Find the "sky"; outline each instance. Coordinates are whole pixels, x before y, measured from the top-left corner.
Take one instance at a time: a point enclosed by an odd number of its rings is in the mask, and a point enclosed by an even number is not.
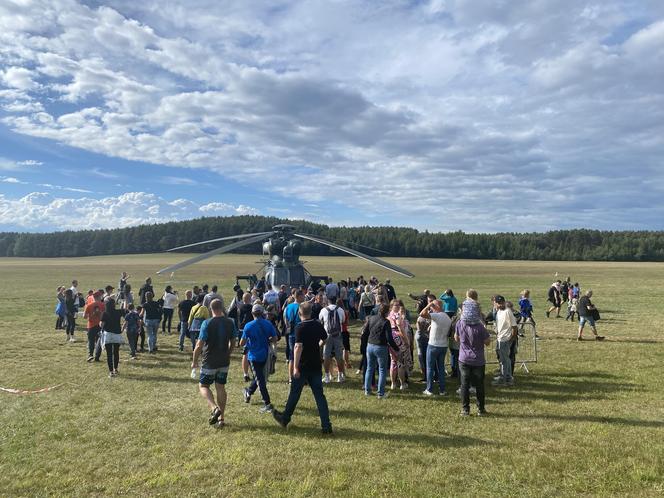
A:
[[[662,230],[664,225],[664,5],[661,0],[554,0],[442,0],[322,1],[116,0],[107,2],[66,0],[0,0],[0,231],[43,231],[120,227],[209,216],[260,214],[337,225],[409,226],[428,231],[525,232],[573,228],[620,230]]]

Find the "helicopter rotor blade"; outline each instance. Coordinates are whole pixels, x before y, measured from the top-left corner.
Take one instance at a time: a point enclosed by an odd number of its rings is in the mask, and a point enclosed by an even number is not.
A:
[[[157,271],[157,274],[168,273],[174,272],[179,269],[208,258],[218,254],[226,253],[238,248],[257,242],[262,241],[269,237],[275,232],[269,232],[256,235],[253,237],[238,241],[221,247],[199,255]]]
[[[355,242],[344,241],[340,241],[346,244],[352,246],[356,246],[364,249],[368,249],[372,251],[378,252],[387,255],[391,254],[389,252],[368,246],[363,245]],[[316,236],[316,238],[329,242],[338,243],[338,242],[330,240],[330,239],[318,236]],[[306,235],[308,234],[304,234],[302,235]]]
[[[405,269],[382,260],[338,244],[333,242],[329,242],[312,236],[294,233],[293,235],[297,237],[319,243],[350,254],[397,273],[410,278],[414,277],[415,275]]]
[[[242,234],[231,236],[223,237],[185,245],[173,248],[167,250],[167,252],[171,252],[183,249],[205,244],[218,242],[226,240],[230,240],[242,238],[246,238],[261,235],[266,235],[264,236],[272,235],[273,232],[263,232],[259,233],[254,233]]]

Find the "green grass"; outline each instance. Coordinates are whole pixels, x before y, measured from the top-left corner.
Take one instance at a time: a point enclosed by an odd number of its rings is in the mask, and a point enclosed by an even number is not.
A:
[[[160,353],[129,364],[127,350],[121,352],[120,378],[108,380],[105,363],[87,365],[83,329],[77,332],[79,343],[63,344],[64,334],[53,331],[54,287],[78,277],[81,290],[116,282],[121,269],[131,272],[135,287],[148,274],[180,259],[182,255],[143,255],[139,256],[44,260],[0,258],[0,307],[5,321],[0,332],[0,386],[27,389],[64,384],[50,393],[20,396],[0,392],[0,496],[150,496],[329,496],[334,493],[351,496],[485,496],[489,495],[552,496],[593,495],[661,496],[664,492],[664,385],[662,374],[664,351],[660,321],[664,291],[664,264],[461,261],[451,260],[393,260],[415,272],[417,279],[391,278],[399,294],[452,287],[460,296],[467,287],[476,287],[485,308],[490,294],[500,292],[514,301],[525,286],[532,290],[541,339],[539,361],[528,374],[517,372],[517,387],[509,390],[487,389],[488,418],[459,418],[459,398],[433,399],[421,396],[421,383],[382,402],[363,396],[354,374],[346,385],[333,385],[326,390],[336,434],[332,440],[321,437],[313,397],[305,391],[288,432],[278,427],[269,415],[259,415],[258,404],[242,404],[239,356],[234,358],[228,388],[227,428],[216,432],[207,425],[207,409],[189,375],[190,356],[176,351],[176,336],[160,336]],[[583,288],[592,287],[603,318],[597,325],[608,341],[576,343],[574,326],[565,320],[543,319],[545,292],[556,271],[581,282]],[[227,296],[235,275],[256,269],[254,256],[223,256],[178,272],[174,281],[156,276],[156,289],[170,283],[180,290],[194,282],[219,283]],[[343,277],[356,274],[387,276],[367,264],[351,258],[309,258],[308,268],[314,273]],[[282,408],[288,394],[282,354],[269,387],[274,403]],[[359,343],[356,325],[352,330],[355,365]]]

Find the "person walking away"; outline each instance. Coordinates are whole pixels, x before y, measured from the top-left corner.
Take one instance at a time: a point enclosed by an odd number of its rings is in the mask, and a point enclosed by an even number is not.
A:
[[[269,358],[270,350],[270,344],[276,343],[277,335],[276,331],[272,324],[267,320],[263,318],[264,308],[259,304],[255,304],[252,309],[252,313],[254,320],[248,323],[244,328],[239,346],[247,346],[247,355],[254,377],[249,387],[244,389],[243,393],[245,403],[250,403],[251,397],[255,392],[258,387],[265,405],[260,409],[261,413],[271,412],[273,408],[267,387],[267,383],[265,375],[265,365]]]
[[[595,340],[600,341],[605,339],[605,337],[598,335],[595,322],[595,317],[592,315],[597,312],[595,306],[592,304],[591,299],[593,292],[590,288],[579,300],[577,307],[577,311],[579,316],[579,324],[577,340],[579,341],[583,340],[582,335],[586,323],[590,324],[591,329],[595,337]]]
[[[66,325],[66,342],[75,342],[74,335],[75,328],[75,324],[77,309],[76,303],[77,297],[73,293],[72,289],[67,289],[65,292]]]
[[[431,325],[429,335],[429,341],[427,347],[427,385],[423,393],[428,396],[433,396],[434,377],[437,376],[439,387],[439,395],[446,396],[447,394],[445,387],[446,384],[445,357],[447,351],[449,331],[452,323],[451,318],[443,310],[441,301],[433,299],[421,312],[420,317],[431,321]]]
[[[100,337],[101,330],[101,319],[105,309],[104,303],[101,302],[102,293],[96,290],[93,294],[93,301],[86,305],[84,309],[84,317],[87,321],[87,337],[88,353],[87,362],[92,362],[95,358],[94,356],[96,344]],[[99,356],[95,360],[99,362]],[[100,348],[98,354],[102,353]]]
[[[484,382],[485,370],[485,356],[484,347],[490,343],[490,335],[482,322],[469,323],[462,318],[456,323],[455,334],[455,339],[460,345],[459,362],[461,378],[460,392],[462,400],[461,416],[469,416],[470,390],[471,384],[476,390],[478,416],[486,415]]]
[[[512,310],[506,307],[506,302],[504,297],[497,294],[494,298],[497,308],[495,323],[496,339],[496,350],[499,358],[500,368],[500,375],[491,384],[495,386],[513,386],[512,365],[510,355],[512,344],[517,336],[517,323]]]
[[[168,285],[165,289],[164,294],[162,298],[163,302],[162,311],[163,315],[162,326],[162,333],[167,333],[171,336],[172,321],[175,309],[178,303],[178,298],[176,292],[173,292],[172,286]]]
[[[222,301],[223,306],[224,302],[222,295],[218,292],[218,287],[217,285],[213,285],[210,292],[206,294],[204,298],[203,305],[210,310],[210,306],[211,302],[215,299],[218,299]]]
[[[121,318],[123,315],[123,310],[119,310],[115,308],[115,298],[107,298],[104,302],[105,310],[101,319],[101,325],[103,337],[102,340],[107,356],[107,362],[109,370],[109,377],[115,377],[119,374],[118,370],[119,362],[119,346],[124,343],[121,326]]]
[[[364,379],[364,391],[367,396],[371,394],[372,380],[376,369],[378,369],[378,382],[377,391],[378,399],[384,399],[388,396],[385,390],[389,361],[388,345],[392,346],[395,350],[399,347],[394,340],[392,334],[391,325],[387,317],[390,310],[388,304],[382,304],[379,309],[376,315],[369,316],[363,327],[362,336],[367,343],[367,366]]]
[[[242,295],[242,304],[240,305],[238,313],[239,329],[241,335],[246,325],[253,320],[252,309],[253,309],[252,294],[247,292]],[[242,360],[243,378],[246,383],[250,380],[249,372],[250,370],[250,365],[247,357],[248,349],[245,347],[242,354]]]
[[[141,323],[140,315],[135,309],[134,305],[130,304],[124,316],[123,332],[125,331],[130,350],[130,358],[135,361],[138,345],[138,340]]]
[[[342,324],[345,319],[345,314],[342,307],[337,306],[337,296],[328,298],[330,304],[321,310],[318,317],[319,321],[322,323],[327,334],[327,340],[324,345],[323,352],[325,376],[323,380],[324,383],[331,383],[331,378],[330,369],[332,362],[332,355],[334,355],[338,371],[337,382],[344,382],[345,378],[345,365],[343,360],[344,350],[342,334]]]
[[[332,426],[330,420],[329,409],[322,382],[320,358],[320,346],[325,343],[327,336],[325,329],[319,321],[311,318],[311,303],[302,303],[297,310],[301,320],[296,326],[294,332],[295,337],[293,366],[293,379],[291,384],[288,399],[284,411],[273,410],[272,415],[279,425],[286,428],[290,422],[300,398],[302,390],[305,384],[309,385],[315,400],[321,422],[322,434],[332,434]]]
[[[161,308],[158,303],[154,299],[154,293],[147,291],[144,296],[146,300],[144,304],[141,317],[147,330],[148,340],[148,352],[154,355],[157,351],[157,333],[161,319]]]
[[[295,334],[295,328],[300,321],[299,307],[304,301],[304,295],[303,290],[299,289],[295,291],[294,298],[294,302],[290,303],[285,309],[283,314],[284,326],[287,336],[288,362],[288,367],[289,381],[291,383],[294,366],[293,362],[294,356]]]
[[[193,353],[191,369],[195,369],[200,362],[199,393],[206,400],[211,411],[208,423],[222,429],[225,423],[224,417],[227,395],[225,387],[229,370],[231,355],[235,340],[235,323],[230,319],[224,316],[224,303],[218,299],[214,299],[210,304],[212,318],[205,320],[201,326]],[[217,396],[216,401],[210,387],[214,383]]]
[[[341,330],[344,352],[343,356],[345,371],[352,370],[352,365],[350,361],[351,346],[350,341],[349,322],[350,318],[350,314],[348,309],[345,303],[342,300],[341,303],[340,308],[342,308],[344,313],[344,320],[341,325]]]
[[[185,294],[185,299],[178,304],[178,316],[180,324],[179,345],[179,351],[183,353],[184,347],[184,341],[185,337],[189,337],[189,324],[188,320],[192,309],[196,303],[192,299],[192,290],[187,290]],[[196,346],[192,344],[192,349]]]
[[[192,343],[192,349],[195,348],[201,327],[204,321],[210,317],[208,308],[203,305],[205,295],[199,294],[196,300],[196,304],[191,309],[188,319],[188,324],[189,336]]]

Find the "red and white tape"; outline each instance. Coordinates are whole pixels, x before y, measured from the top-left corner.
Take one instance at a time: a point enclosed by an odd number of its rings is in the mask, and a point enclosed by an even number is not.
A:
[[[50,391],[57,388],[63,384],[59,384],[59,385],[48,387],[42,389],[36,390],[23,390],[10,388],[0,387],[0,391],[6,392],[8,393],[21,395],[26,394],[36,394]]]

